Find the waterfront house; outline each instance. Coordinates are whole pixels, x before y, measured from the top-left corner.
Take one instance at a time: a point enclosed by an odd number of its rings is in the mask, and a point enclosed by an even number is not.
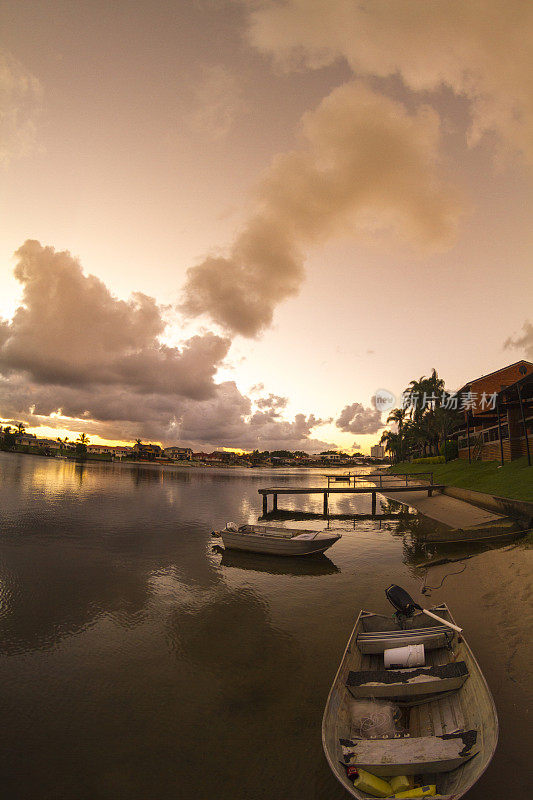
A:
[[[23,434],[19,436],[19,444],[25,446],[37,446],[37,438],[35,434],[28,433],[24,432]]]
[[[100,444],[90,444],[86,447],[89,454],[104,455],[108,455],[114,458],[119,458],[133,454],[133,449],[128,446],[115,446]]]
[[[171,446],[164,449],[163,454],[168,458],[179,460],[192,460],[193,452],[191,448],[187,448],[175,446]]]
[[[332,462],[337,462],[342,460],[346,458],[345,454],[338,452],[333,453],[321,453],[320,457],[323,461]]]
[[[50,450],[59,450],[61,447],[60,443],[55,439],[41,438],[37,438],[35,442],[32,442],[32,444],[36,444],[39,448],[44,448]]]
[[[113,449],[115,458],[121,458],[133,455],[133,448],[130,446],[122,446],[118,445],[111,448]]]
[[[526,455],[530,464],[533,456],[533,362],[522,360],[470,381],[458,391],[459,409],[465,419],[458,432],[458,458],[470,460],[500,460],[501,464]]]
[[[157,458],[161,458],[163,453],[162,448],[156,444],[145,444],[137,442],[133,447],[133,452],[136,457],[143,460],[153,460]]]
[[[87,447],[87,451],[89,454],[102,455],[112,455],[113,449],[111,446],[106,445],[92,444],[88,444]]]

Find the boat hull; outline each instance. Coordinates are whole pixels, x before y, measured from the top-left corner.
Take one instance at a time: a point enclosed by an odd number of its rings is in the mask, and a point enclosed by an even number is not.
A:
[[[445,734],[444,740],[456,731],[476,728],[478,737],[478,752],[466,762],[456,767],[449,761],[450,771],[445,774],[435,765],[441,793],[437,797],[457,800],[464,795],[480,777],[490,762],[496,748],[498,736],[498,720],[492,696],[478,664],[464,638],[456,639],[454,660],[462,660],[468,671],[468,678],[461,688],[455,691],[445,691],[431,698],[412,697],[412,718],[418,730],[413,730],[412,736],[428,736],[421,729],[421,718],[428,719],[428,701],[442,713],[441,725],[444,721],[448,725],[439,731],[433,730],[433,736]],[[348,738],[350,707],[353,697],[348,688],[350,671],[363,669],[365,656],[359,648],[360,634],[366,630],[362,621],[365,614],[383,621],[387,618],[361,611],[350,637],[327,700],[322,723],[322,739],[324,751],[330,767],[338,780],[349,794],[362,800],[368,796],[360,791],[349,781],[342,763],[342,751],[339,747],[339,742]],[[413,774],[413,770],[375,767],[374,773],[385,777],[396,774]],[[453,617],[444,605],[435,610],[437,614],[453,622]],[[466,714],[460,725],[453,715],[457,712]],[[390,630],[384,623],[374,629],[383,633]],[[423,620],[422,615],[415,615],[416,619]],[[433,778],[424,782],[436,783]],[[438,653],[447,648],[432,651]],[[377,650],[370,648],[371,653]]]
[[[283,556],[304,556],[323,553],[341,538],[339,534],[329,536],[319,535],[313,539],[279,538],[247,533],[221,531],[220,534],[225,548],[249,552]]]

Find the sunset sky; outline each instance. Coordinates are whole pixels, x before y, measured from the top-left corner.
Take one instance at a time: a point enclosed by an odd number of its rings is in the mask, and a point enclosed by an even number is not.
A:
[[[533,3],[516,0],[283,0],[67,1],[3,0],[0,30],[0,269],[0,420],[25,422],[31,431],[54,436],[85,431],[93,440],[131,441],[136,438],[209,450],[216,447],[320,450],[330,447],[365,450],[378,441],[385,422],[371,404],[379,387],[399,395],[410,380],[437,370],[450,389],[521,358],[533,358],[532,182],[533,150]]]

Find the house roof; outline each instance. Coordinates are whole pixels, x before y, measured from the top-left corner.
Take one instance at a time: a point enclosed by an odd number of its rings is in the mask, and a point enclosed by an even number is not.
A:
[[[456,393],[459,394],[472,384],[485,379],[516,366],[520,364],[526,364],[533,368],[533,362],[523,359],[521,359],[516,362],[514,362],[499,369],[478,377],[470,380],[465,383]]]

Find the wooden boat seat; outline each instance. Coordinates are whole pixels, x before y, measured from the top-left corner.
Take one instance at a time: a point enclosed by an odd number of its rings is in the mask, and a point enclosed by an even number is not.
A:
[[[374,670],[350,671],[347,678],[346,685],[353,697],[374,697],[385,698],[404,697],[438,693],[459,689],[468,677],[468,670],[465,661],[459,661],[437,666],[430,666],[389,670]]]
[[[377,739],[340,740],[344,761],[366,770],[373,774],[380,776],[409,775],[428,773],[448,772],[462,765],[479,752],[477,730],[469,730],[456,733],[451,733],[438,736]]]
[[[424,644],[425,648],[429,650],[446,646],[454,635],[448,626],[439,626],[407,630],[362,632],[357,635],[356,643],[361,653],[368,654],[383,653],[386,649],[405,646],[413,644]]]

